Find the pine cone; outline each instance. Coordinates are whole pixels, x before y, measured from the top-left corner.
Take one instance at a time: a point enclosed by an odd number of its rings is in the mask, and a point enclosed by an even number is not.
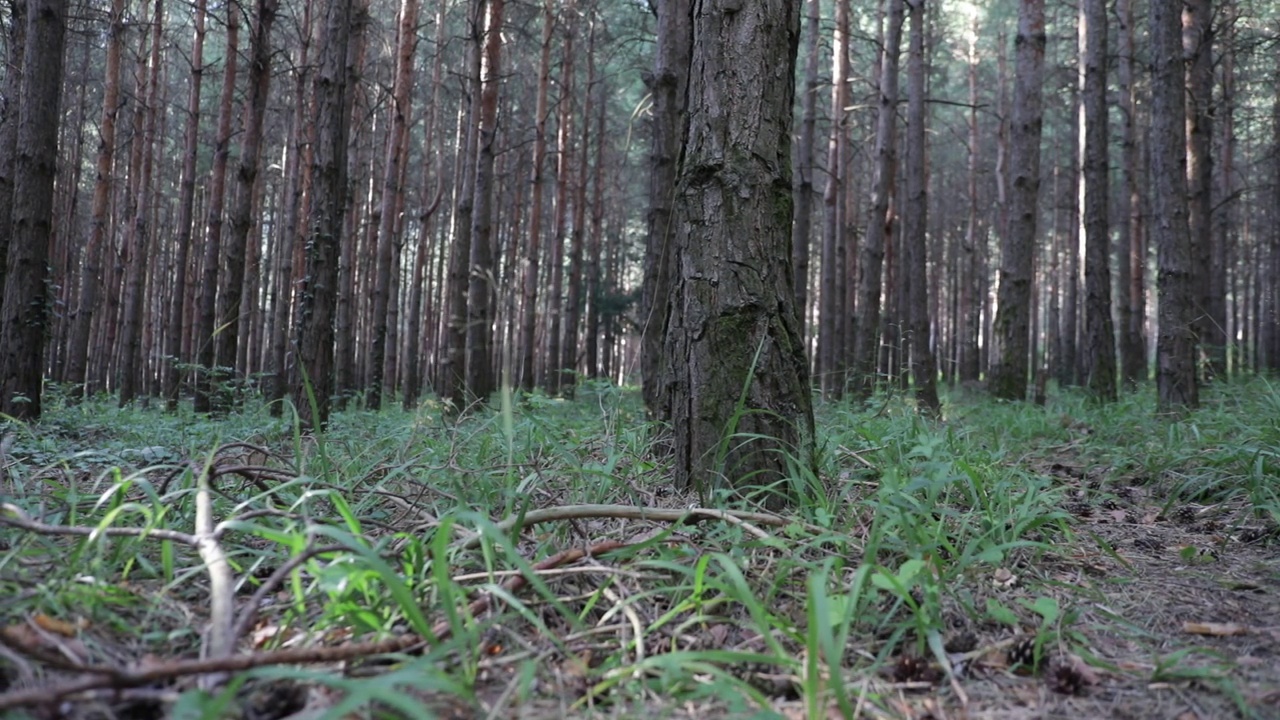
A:
[[[905,654],[899,657],[892,670],[892,677],[895,682],[935,682],[940,674],[929,665],[928,661],[921,657],[909,654]]]
[[[1020,669],[1033,674],[1037,670],[1036,647],[1036,640],[1034,636],[1028,636],[1020,639],[1011,646],[1007,653],[1010,666],[1015,670]]]
[[[1055,692],[1067,695],[1078,695],[1082,693],[1086,684],[1086,680],[1079,670],[1070,664],[1060,664],[1055,667],[1053,672],[1048,676],[1047,681],[1051,689]]]
[[[1194,522],[1198,512],[1192,507],[1188,505],[1182,505],[1175,510],[1172,514],[1172,519],[1176,522],[1184,524],[1188,524]]]

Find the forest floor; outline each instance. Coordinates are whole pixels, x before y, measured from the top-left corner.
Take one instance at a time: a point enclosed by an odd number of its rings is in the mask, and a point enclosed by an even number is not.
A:
[[[862,406],[826,402],[819,407],[820,473],[793,479],[794,508],[776,516],[740,501],[671,488],[635,392],[587,383],[570,402],[535,395],[496,403],[454,423],[438,409],[340,412],[324,436],[305,436],[252,399],[224,419],[53,400],[39,425],[0,427],[0,717],[68,718],[740,718],[1280,718],[1280,389],[1256,378],[1213,386],[1200,410],[1178,420],[1156,418],[1150,387],[1101,407],[1070,391],[1053,392],[1046,407],[995,402],[975,390],[951,392],[939,423],[920,420],[902,396],[881,396]]]

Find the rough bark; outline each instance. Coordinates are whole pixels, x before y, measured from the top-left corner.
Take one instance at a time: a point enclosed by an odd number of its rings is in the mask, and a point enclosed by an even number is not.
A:
[[[872,190],[872,206],[861,252],[859,287],[861,295],[859,303],[861,313],[856,326],[853,388],[858,397],[867,398],[874,388],[879,347],[882,283],[882,269],[885,251],[885,240],[890,222],[891,197],[894,191],[897,162],[896,138],[899,85],[899,59],[904,13],[903,0],[889,0],[881,63],[876,138],[876,160]]]
[[[583,268],[585,248],[587,199],[586,190],[588,182],[593,106],[592,101],[595,81],[595,44],[596,32],[594,19],[587,19],[592,28],[588,31],[587,64],[587,77],[583,92],[582,129],[576,177],[572,230],[569,236],[569,263],[561,355],[559,360],[561,393],[567,397],[573,397],[580,354],[579,333],[583,311]]]
[[[967,192],[968,198],[968,213],[962,250],[964,259],[964,275],[960,281],[957,313],[960,336],[957,348],[957,379],[961,382],[978,382],[981,373],[980,356],[980,338],[985,288],[980,279],[986,272],[984,248],[986,244],[985,235],[980,235],[979,222],[978,164],[979,147],[978,102],[978,78],[979,56],[977,51],[978,19],[975,15],[969,47],[968,88],[969,92]]]
[[[684,147],[676,192],[673,249],[679,264],[673,273],[666,341],[665,403],[674,436],[675,484],[703,489],[725,484],[743,491],[768,488],[770,505],[781,505],[794,493],[787,483],[813,477],[815,448],[811,395],[790,266],[791,192],[791,135],[795,56],[799,37],[799,4],[785,0],[697,0],[693,15],[693,38]]]
[[[1196,367],[1197,339],[1194,324],[1196,300],[1192,250],[1188,227],[1186,114],[1180,16],[1182,3],[1171,0],[1156,0],[1150,7],[1149,28],[1151,60],[1151,122],[1149,155],[1152,204],[1150,231],[1157,248],[1159,307],[1156,367],[1158,408],[1164,413],[1176,413],[1198,406],[1198,387]]]
[[[568,21],[565,29],[562,61],[560,110],[557,132],[557,151],[555,211],[553,237],[549,252],[547,273],[549,289],[546,306],[546,335],[544,387],[549,395],[559,395],[561,387],[562,329],[564,297],[564,252],[570,229],[569,208],[571,204],[570,192],[574,167],[574,126],[573,99],[575,91],[575,61],[576,14],[575,5],[570,4],[566,11]]]
[[[302,426],[322,429],[328,422],[333,388],[334,334],[338,260],[345,208],[344,200],[347,169],[346,155],[349,117],[346,58],[351,28],[352,0],[326,0],[322,48],[314,79],[314,126],[317,134],[312,163],[313,180],[310,218],[307,223],[305,266],[295,338],[299,371],[294,383],[293,398]],[[308,393],[315,399],[313,409]]]
[[[0,412],[18,419],[39,419],[42,408],[42,376],[44,343],[48,324],[47,263],[53,226],[53,192],[56,172],[67,8],[66,0],[28,0],[15,165],[12,216],[3,300],[0,304]]]
[[[1011,400],[1024,400],[1028,391],[1029,311],[1031,301],[1033,260],[1036,237],[1037,204],[1040,180],[1040,142],[1042,119],[1042,84],[1045,46],[1044,0],[1021,0],[1017,38],[1015,42],[1015,85],[1010,133],[1010,171],[1012,175],[1008,229],[1002,238],[998,305],[993,332],[1000,347],[999,357],[992,357],[990,390],[996,397]]]
[[[1106,99],[1107,18],[1105,0],[1081,0],[1080,76],[1083,123],[1082,180],[1084,184],[1082,210],[1085,235],[1085,347],[1081,357],[1085,368],[1085,384],[1094,398],[1113,402],[1117,397],[1116,376],[1115,337],[1111,311],[1110,239],[1108,209],[1109,186],[1108,135],[1108,111]]]
[[[661,0],[655,3],[657,32],[652,73],[646,80],[653,99],[649,169],[649,204],[646,224],[640,365],[645,405],[651,416],[666,417],[671,411],[661,405],[669,393],[662,385],[665,372],[663,352],[673,259],[670,252],[673,229],[671,221],[684,116],[688,99],[686,91],[692,44],[691,8],[694,0]]]

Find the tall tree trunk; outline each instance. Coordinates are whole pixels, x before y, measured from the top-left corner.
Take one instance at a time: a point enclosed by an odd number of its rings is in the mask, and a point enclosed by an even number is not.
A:
[[[789,478],[804,478],[814,471],[815,446],[811,394],[790,265],[791,193],[791,136],[795,54],[799,33],[799,3],[783,0],[760,0],[750,3],[698,0],[694,14],[686,134],[676,196],[673,247],[680,264],[673,276],[666,344],[666,402],[674,435],[675,484],[703,489],[726,481],[743,491],[767,489],[767,503],[776,506],[795,496]]]
[[[487,0],[479,90],[480,98],[477,125],[478,142],[475,177],[470,256],[471,265],[468,290],[466,348],[466,382],[469,396],[486,402],[495,387],[492,359],[494,312],[495,274],[493,225],[494,167],[499,88],[501,80],[502,31],[504,22],[505,0]]]
[[[401,159],[405,146],[411,110],[411,102],[414,68],[414,54],[417,42],[416,30],[418,10],[417,0],[402,0],[398,17],[396,65],[391,102],[391,114],[388,134],[382,196],[382,209],[378,226],[376,276],[373,295],[373,324],[371,356],[371,378],[367,391],[367,406],[374,411],[381,409],[384,364],[388,355],[388,321],[394,249],[399,241],[393,237],[397,219],[396,207],[402,199],[403,189],[400,180],[402,174]]]
[[[1149,29],[1152,76],[1151,120],[1149,157],[1152,192],[1152,236],[1158,250],[1159,334],[1157,342],[1157,382],[1158,406],[1161,412],[1174,413],[1198,406],[1197,363],[1197,341],[1194,323],[1196,298],[1195,274],[1188,226],[1186,114],[1180,16],[1182,1],[1154,0],[1149,11]]]
[[[552,395],[559,395],[562,378],[560,371],[563,311],[564,251],[569,229],[570,192],[574,158],[573,103],[575,88],[575,68],[576,4],[570,4],[566,12],[568,20],[564,35],[561,83],[560,115],[557,131],[557,182],[553,238],[548,261],[548,284],[550,288],[547,303],[545,390]]]
[[[522,287],[522,302],[518,348],[520,363],[518,374],[520,386],[529,392],[535,385],[536,333],[542,226],[544,203],[546,144],[551,47],[556,17],[556,1],[548,0],[543,8],[544,20],[541,41],[535,107],[533,152],[530,182],[531,186],[530,217],[523,264]]]
[[[936,361],[930,338],[929,285],[927,270],[927,211],[925,83],[924,29],[925,0],[910,0],[908,4],[910,29],[908,72],[908,105],[905,150],[906,194],[904,211],[903,240],[908,260],[906,281],[909,288],[909,307],[906,313],[911,331],[910,345],[912,374],[917,402],[922,412],[931,416],[938,416],[940,409],[936,386],[937,378]]]
[[[215,409],[211,393],[219,390],[223,377],[215,365],[215,333],[227,331],[225,327],[219,327],[231,318],[217,318],[216,301],[221,253],[227,164],[229,160],[233,121],[233,104],[237,67],[240,8],[233,3],[227,6],[227,34],[223,83],[219,99],[219,113],[213,165],[210,177],[206,229],[200,288],[199,308],[194,339],[196,346],[196,363],[199,367],[194,404],[195,412],[208,412]]]
[[[1084,184],[1082,209],[1085,235],[1085,263],[1086,287],[1084,349],[1085,382],[1092,396],[1103,401],[1114,401],[1117,396],[1116,380],[1115,337],[1111,311],[1110,239],[1108,209],[1109,186],[1107,86],[1106,80],[1107,38],[1106,0],[1080,0],[1080,41],[1081,97],[1083,125],[1082,179]]]
[[[588,180],[593,107],[592,102],[595,81],[595,20],[588,17],[589,25],[587,55],[587,78],[583,94],[582,128],[581,143],[575,189],[573,227],[570,236],[570,251],[567,299],[559,365],[561,369],[561,392],[568,397],[572,397],[576,381],[580,348],[578,340],[583,310],[583,273],[586,206],[586,188]]]
[[[295,254],[301,250],[300,218],[305,222],[303,210],[304,197],[309,200],[312,164],[314,124],[308,121],[311,98],[309,92],[310,77],[309,51],[314,30],[312,0],[304,0],[300,30],[300,45],[297,49],[294,74],[293,101],[285,163],[286,188],[283,200],[285,208],[278,238],[276,280],[272,303],[272,330],[269,342],[271,356],[269,365],[272,376],[269,394],[272,415],[279,417],[283,412],[283,400],[290,387],[291,314],[295,300],[295,268],[302,269]]]
[[[854,388],[859,397],[864,398],[870,395],[874,387],[878,356],[881,315],[880,300],[883,288],[881,275],[885,251],[885,240],[891,221],[891,196],[895,188],[897,110],[899,90],[899,59],[904,13],[903,0],[888,0],[887,23],[881,57],[876,143],[876,160],[872,190],[872,206],[863,243],[858,287],[861,293],[859,304],[861,315],[856,326]]]
[[[419,352],[421,329],[424,323],[433,323],[432,306],[428,295],[427,312],[423,312],[423,284],[433,256],[432,234],[434,217],[443,196],[443,173],[435,161],[436,130],[444,61],[444,16],[449,0],[440,0],[436,13],[435,57],[432,64],[431,87],[431,100],[424,123],[423,140],[424,158],[420,192],[419,229],[410,299],[407,345],[410,357],[406,366],[404,400],[405,411],[417,406],[422,384],[424,367],[429,367],[429,353]],[[433,294],[436,290],[437,283],[432,282]],[[433,175],[435,184],[433,198],[432,193]]]
[[[957,379],[961,382],[978,382],[981,373],[980,354],[981,321],[983,314],[984,283],[980,279],[986,272],[984,248],[986,244],[985,236],[979,234],[978,156],[980,141],[978,127],[978,78],[979,56],[977,51],[978,19],[975,15],[969,45],[968,87],[969,93],[967,192],[968,212],[963,246],[964,276],[960,282],[957,312],[961,336],[958,346]]]
[[[465,140],[458,157],[461,171],[457,178],[456,202],[453,221],[453,236],[449,258],[447,286],[447,322],[444,335],[439,395],[453,404],[454,411],[461,411],[467,400],[466,371],[466,338],[472,235],[472,218],[475,197],[474,186],[478,139],[477,118],[480,112],[481,74],[481,13],[483,0],[471,0],[469,15],[469,65],[467,77],[467,110],[462,126]]]
[[[641,316],[642,335],[640,353],[640,365],[645,406],[652,417],[667,417],[671,410],[662,405],[669,392],[661,385],[666,372],[663,353],[668,313],[667,305],[674,261],[670,251],[674,229],[671,222],[684,118],[688,100],[686,92],[692,45],[691,9],[695,0],[663,0],[652,5],[656,8],[657,30],[652,75],[646,80],[653,99],[649,172],[649,205],[647,214]]]
[[[346,160],[349,115],[346,60],[352,21],[352,0],[327,0],[322,50],[314,81],[316,141],[313,154],[311,211],[308,219],[305,266],[296,333],[299,373],[294,382],[293,398],[302,425],[322,429],[328,422],[333,387],[334,331],[338,260],[345,208]],[[314,411],[307,391],[314,399]]]
[[[87,382],[87,363],[93,317],[98,308],[98,290],[102,273],[101,262],[104,240],[108,235],[109,205],[114,177],[114,165],[116,125],[120,107],[121,54],[126,28],[124,21],[125,0],[113,0],[110,13],[103,92],[103,111],[100,126],[95,181],[90,220],[90,232],[84,250],[77,310],[73,318],[68,353],[66,378],[71,385],[72,397],[83,395]]]
[[[1002,239],[998,307],[993,331],[999,344],[999,357],[992,357],[990,388],[995,397],[1012,400],[1025,400],[1028,380],[1029,310],[1032,292],[1033,257],[1036,238],[1036,221],[1040,176],[1040,141],[1042,121],[1042,85],[1045,43],[1044,0],[1020,0],[1018,35],[1015,45],[1015,86],[1010,134],[1010,171],[1012,175],[1009,226]]]
[[[1140,284],[1145,266],[1145,255],[1136,215],[1140,210],[1138,179],[1139,158],[1134,75],[1135,62],[1133,0],[1117,0],[1115,4],[1118,31],[1117,42],[1117,75],[1119,104],[1122,126],[1120,187],[1117,194],[1117,285],[1120,296],[1117,303],[1120,334],[1120,374],[1125,387],[1132,388],[1146,378],[1146,367],[1142,312],[1135,304],[1135,294],[1132,290],[1136,277]],[[1137,295],[1139,299],[1145,289],[1139,286]]]
[[[53,192],[56,172],[67,8],[66,0],[28,0],[16,155],[12,213],[13,222],[7,254],[6,279],[0,313],[0,412],[19,419],[39,419],[42,408],[42,358],[48,321],[46,284],[48,251],[53,228]]]
[[[1215,119],[1218,131],[1217,160],[1214,164],[1214,183],[1213,238],[1209,268],[1209,299],[1208,314],[1223,348],[1217,359],[1210,351],[1210,362],[1220,362],[1217,374],[1225,374],[1229,369],[1240,370],[1237,338],[1239,334],[1238,323],[1228,311],[1227,295],[1233,284],[1229,282],[1228,268],[1232,266],[1232,246],[1235,200],[1234,180],[1235,166],[1235,89],[1234,6],[1228,5],[1224,8],[1230,15],[1223,24],[1229,34],[1221,43],[1221,95]],[[1230,295],[1238,301],[1239,293],[1233,290]]]
[[[1193,328],[1200,348],[1210,361],[1204,371],[1209,379],[1225,371],[1225,335],[1221,321],[1226,319],[1214,317],[1212,311],[1216,304],[1211,295],[1211,274],[1213,234],[1211,225],[1213,164],[1211,156],[1214,64],[1212,34],[1212,0],[1184,0],[1182,7],[1182,47],[1186,70],[1186,131],[1187,209],[1191,248],[1191,265],[1193,288]]]
[[[601,265],[603,242],[605,206],[605,167],[608,157],[605,133],[607,125],[608,108],[606,88],[603,82],[598,92],[598,108],[596,120],[596,157],[593,171],[592,210],[590,231],[587,252],[587,283],[586,292],[589,302],[585,336],[585,365],[588,377],[594,379],[600,376],[599,347],[601,324],[602,274],[605,270]]]
[[[803,319],[808,303],[809,266],[812,225],[812,211],[814,195],[814,169],[816,110],[819,81],[818,73],[821,43],[820,15],[821,0],[806,0],[806,63],[803,93],[801,99],[801,124],[797,152],[795,186],[795,220],[792,231],[792,261],[795,275],[796,307],[802,318],[801,331],[805,331]]]
[[[835,400],[843,396],[844,378],[838,370],[843,364],[843,321],[848,311],[844,306],[844,241],[843,237],[845,201],[843,188],[847,155],[845,122],[848,91],[848,53],[849,23],[848,0],[836,0],[836,19],[833,45],[831,107],[831,127],[828,145],[827,178],[823,199],[824,217],[821,264],[819,324],[817,371],[824,396]]]
[[[27,0],[7,0],[10,18],[10,23],[6,45],[6,73],[4,98],[0,103],[0,303],[3,298],[6,274],[7,256],[10,239],[8,229],[12,227],[18,132],[26,25]]]
[[[236,176],[236,185],[229,216],[230,231],[222,253],[225,270],[221,278],[222,285],[217,296],[217,316],[220,329],[216,332],[214,342],[214,361],[219,370],[213,377],[230,379],[248,370],[244,367],[236,367],[238,343],[248,341],[239,334],[239,321],[245,281],[246,250],[253,225],[255,200],[260,191],[258,180],[264,122],[270,89],[272,49],[271,44],[271,31],[277,11],[277,0],[256,0],[250,35],[248,79],[248,90],[243,111],[244,124],[240,156]],[[219,393],[211,408],[220,411],[228,411],[231,398],[224,393]]]
[[[163,0],[155,0],[148,79],[146,85],[146,103],[138,105],[136,112],[145,115],[145,130],[141,121],[137,123],[134,152],[140,157],[141,174],[134,200],[136,204],[128,236],[130,260],[127,276],[121,338],[122,358],[119,403],[122,408],[133,400],[142,381],[143,363],[140,355],[146,270],[149,259],[151,201],[153,193],[154,143],[158,121],[160,98],[160,73],[162,32],[164,13]]]

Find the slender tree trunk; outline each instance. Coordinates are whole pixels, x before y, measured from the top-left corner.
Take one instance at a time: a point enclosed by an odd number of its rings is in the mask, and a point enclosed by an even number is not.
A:
[[[518,348],[520,363],[518,374],[520,386],[527,391],[532,390],[535,384],[535,367],[538,289],[545,179],[546,135],[551,48],[556,16],[554,0],[547,0],[543,11],[544,15],[535,106],[533,153],[530,182],[531,187],[530,215],[527,241],[525,247],[522,281],[522,302]]]
[[[396,207],[401,201],[403,190],[400,180],[402,173],[401,160],[405,145],[411,112],[411,102],[414,68],[414,54],[417,42],[416,30],[418,11],[417,0],[402,0],[398,19],[396,64],[391,101],[391,114],[388,134],[376,252],[376,277],[373,288],[373,325],[370,367],[372,376],[367,389],[367,407],[375,412],[381,408],[384,365],[388,355],[388,329],[392,268],[394,264],[394,249],[399,240],[393,237],[397,218]]]
[[[1135,214],[1139,209],[1137,126],[1134,79],[1134,35],[1133,0],[1117,0],[1115,4],[1117,23],[1117,81],[1122,133],[1120,187],[1117,193],[1117,285],[1120,295],[1117,302],[1120,337],[1120,374],[1125,387],[1133,388],[1146,377],[1145,349],[1142,332],[1143,319],[1134,305],[1131,288],[1136,271],[1141,278],[1142,267],[1135,267],[1135,262],[1144,260]]]
[[[802,317],[801,330],[805,330],[803,320],[808,303],[809,264],[812,227],[812,213],[814,194],[815,138],[816,110],[819,81],[818,75],[821,41],[820,19],[821,0],[806,0],[806,64],[803,93],[801,100],[801,124],[797,152],[795,187],[795,220],[792,232],[792,261],[795,274],[796,306]]]
[[[574,163],[573,99],[575,90],[575,66],[576,4],[570,4],[566,12],[568,23],[565,31],[562,62],[560,114],[557,132],[557,183],[553,240],[549,256],[548,269],[550,293],[547,300],[546,351],[546,367],[544,386],[549,395],[560,394],[562,377],[560,372],[562,328],[564,299],[564,251],[569,229],[570,190]]]
[[[979,220],[978,167],[979,144],[978,117],[978,78],[979,56],[977,51],[978,19],[975,15],[969,46],[968,86],[969,94],[967,191],[968,211],[964,241],[962,246],[965,272],[960,282],[957,306],[958,323],[961,336],[958,346],[957,379],[961,382],[978,382],[981,371],[979,355],[984,286],[979,277],[986,272],[983,249],[986,243],[985,235],[980,236]]]
[[[235,82],[237,73],[237,52],[240,11],[236,5],[230,3],[227,7],[228,19],[223,83],[219,100],[219,114],[213,166],[210,178],[205,241],[200,288],[199,309],[195,333],[196,357],[200,375],[197,379],[194,406],[195,412],[207,412],[216,409],[211,396],[223,378],[215,365],[215,333],[226,331],[220,326],[231,318],[217,318],[216,301],[221,253],[226,176],[232,132]]]
[[[420,192],[419,231],[410,297],[409,319],[406,343],[410,356],[405,375],[404,408],[408,411],[417,406],[422,384],[424,367],[430,367],[429,353],[419,351],[421,326],[425,323],[434,323],[431,300],[438,285],[432,276],[432,294],[427,299],[427,311],[423,312],[424,279],[433,259],[432,233],[434,216],[443,196],[443,174],[435,161],[436,130],[444,61],[444,16],[449,0],[441,0],[436,12],[435,57],[432,64],[431,87],[431,100],[424,125],[423,140],[424,158]],[[433,198],[432,193],[433,174],[435,185]]]
[[[80,281],[79,304],[72,321],[66,378],[72,385],[71,392],[73,397],[83,395],[87,382],[87,364],[93,316],[98,308],[98,290],[102,272],[101,263],[103,243],[109,232],[109,205],[114,177],[114,163],[116,127],[120,106],[121,53],[126,29],[124,22],[124,0],[113,0],[109,18],[110,29],[108,37],[103,92],[103,111],[100,126],[95,181],[90,220],[90,232],[84,251]]]
[[[1107,33],[1106,0],[1082,0],[1080,7],[1080,85],[1083,126],[1082,169],[1083,173],[1082,210],[1086,244],[1085,259],[1086,291],[1085,314],[1085,347],[1082,357],[1086,370],[1085,383],[1094,398],[1113,402],[1117,396],[1116,382],[1115,337],[1111,311],[1110,239],[1108,209],[1109,186],[1107,85],[1106,81]]]
[[[493,219],[493,201],[495,190],[494,165],[498,108],[498,96],[501,74],[502,31],[504,22],[505,0],[487,0],[479,90],[480,94],[477,132],[478,138],[474,191],[470,256],[471,265],[467,298],[466,379],[468,395],[485,402],[496,387],[492,360],[494,313],[495,273]]]
[[[561,392],[568,397],[573,397],[580,354],[579,333],[583,311],[583,273],[586,206],[586,189],[589,173],[589,152],[592,124],[592,96],[595,80],[595,19],[587,19],[591,26],[588,34],[587,61],[588,73],[583,95],[582,127],[581,144],[575,190],[573,226],[570,236],[570,252],[567,299],[559,365],[561,369]]]
[[[223,249],[221,261],[225,267],[217,297],[216,313],[218,328],[213,338],[214,362],[219,370],[211,375],[225,382],[246,371],[245,367],[236,367],[238,343],[248,341],[239,335],[239,321],[245,281],[246,249],[254,222],[253,208],[259,191],[258,178],[264,122],[270,89],[272,49],[271,44],[271,31],[277,11],[277,0],[256,0],[250,35],[248,79],[248,90],[243,111],[244,125],[234,193],[229,214],[230,231]],[[212,400],[210,409],[222,412],[229,410],[231,397],[220,391]]]
[[[16,154],[12,212],[13,222],[8,249],[3,301],[0,305],[0,412],[18,419],[39,419],[42,408],[42,358],[48,322],[46,282],[48,251],[53,228],[53,192],[56,172],[67,8],[66,0],[28,0]]]
[[[790,265],[791,193],[791,137],[795,52],[799,37],[799,3],[783,0],[732,3],[730,13],[716,0],[698,0],[694,15],[688,98],[689,121],[676,195],[673,249],[681,263],[673,277],[666,344],[666,402],[674,435],[675,484],[704,489],[727,482],[743,491],[768,489],[767,502],[776,507],[795,495],[787,479],[813,477],[815,451],[811,394]]]
[[[1191,265],[1193,288],[1193,329],[1197,336],[1198,345],[1210,361],[1205,369],[1206,378],[1211,379],[1225,371],[1225,335],[1219,318],[1212,315],[1215,302],[1211,295],[1211,266],[1214,253],[1211,217],[1213,204],[1212,197],[1213,161],[1211,156],[1214,70],[1212,30],[1212,0],[1184,0],[1181,13],[1183,58],[1186,62],[1186,124],[1187,208],[1191,248]]]
[[[899,60],[904,11],[903,0],[889,0],[881,64],[876,142],[876,160],[872,190],[872,206],[863,243],[859,282],[861,315],[856,326],[854,387],[858,397],[867,398],[874,388],[881,320],[880,301],[883,288],[881,275],[885,251],[885,239],[892,221],[890,197],[895,187],[895,173],[897,165],[896,136],[899,87]]]
[[[1214,164],[1214,184],[1213,235],[1209,268],[1209,299],[1208,314],[1215,333],[1211,338],[1219,339],[1223,347],[1217,358],[1210,351],[1210,361],[1219,363],[1215,374],[1224,375],[1230,369],[1239,370],[1238,325],[1228,313],[1227,295],[1232,286],[1229,282],[1228,268],[1232,265],[1233,218],[1235,205],[1234,177],[1235,169],[1235,65],[1234,32],[1229,30],[1230,35],[1221,44],[1221,94],[1215,119],[1219,133],[1217,144],[1217,160]],[[1227,28],[1235,28],[1234,17],[1229,17],[1223,26]],[[1224,9],[1230,14],[1235,9],[1228,4]],[[1238,301],[1239,293],[1232,291],[1231,296]]]
[[[688,70],[692,46],[691,10],[694,0],[663,0],[656,3],[657,31],[652,75],[646,80],[653,99],[649,175],[649,203],[646,225],[643,292],[641,313],[642,335],[640,353],[640,364],[645,405],[651,417],[667,417],[671,411],[662,405],[669,392],[661,384],[666,372],[663,353],[673,260],[670,250],[674,230],[671,219],[687,100]]]
[[[1040,140],[1042,120],[1042,85],[1045,43],[1044,0],[1020,0],[1019,20],[1015,64],[1015,91],[1010,132],[1010,170],[1013,176],[1008,230],[1002,239],[998,307],[993,330],[1000,348],[999,357],[992,357],[991,390],[995,397],[1012,400],[1026,400],[1028,378],[1029,313],[1032,291],[1032,277],[1040,171]]]
[[[314,148],[311,211],[307,227],[306,260],[295,339],[298,354],[299,376],[295,381],[293,395],[301,424],[313,428],[323,428],[328,422],[333,387],[334,331],[339,247],[342,233],[347,165],[346,156],[349,115],[346,58],[351,30],[352,0],[326,0],[322,49],[314,81],[316,143]]]
[[[1197,343],[1194,323],[1196,298],[1195,274],[1188,225],[1187,172],[1184,82],[1180,17],[1182,3],[1171,0],[1155,0],[1148,15],[1152,74],[1151,81],[1150,181],[1152,188],[1152,234],[1158,253],[1159,333],[1157,344],[1157,381],[1158,407],[1162,413],[1175,413],[1199,405],[1196,367]]]
[[[459,154],[460,173],[454,217],[454,230],[448,268],[447,307],[448,319],[445,333],[439,395],[451,403],[455,411],[462,410],[467,400],[466,367],[466,349],[469,279],[472,238],[472,218],[475,198],[474,185],[478,139],[477,119],[480,111],[481,75],[481,20],[482,0],[471,0],[469,43],[468,95],[466,117],[464,121],[465,146]]]
[[[137,106],[140,121],[145,114],[145,130],[142,121],[137,122],[134,151],[140,159],[141,174],[134,200],[136,204],[128,236],[130,260],[127,276],[121,338],[122,360],[120,371],[120,390],[119,403],[122,408],[132,402],[142,381],[143,359],[140,355],[144,298],[146,285],[146,268],[149,261],[151,199],[153,194],[152,179],[154,164],[154,143],[159,116],[161,47],[164,13],[163,0],[155,0],[148,79],[146,83],[146,102]]]
[[[903,239],[907,260],[908,309],[906,313],[911,330],[910,345],[912,374],[919,409],[926,415],[937,416],[941,410],[936,390],[937,375],[936,361],[930,338],[929,287],[927,268],[927,188],[925,152],[926,144],[924,29],[925,19],[925,0],[908,0],[909,31],[907,132],[905,146],[906,197],[904,210]]]
[[[832,122],[828,145],[827,180],[824,192],[824,219],[821,264],[818,357],[817,367],[823,395],[834,400],[843,396],[844,382],[837,368],[841,365],[844,345],[841,335],[845,315],[843,286],[844,254],[843,230],[845,205],[843,187],[845,177],[847,129],[845,123],[848,89],[848,49],[849,25],[848,0],[836,0],[836,18],[833,45],[831,108]]]
[[[598,96],[599,100],[596,121],[596,157],[593,172],[592,210],[590,231],[587,252],[587,286],[586,291],[589,302],[586,331],[585,364],[588,377],[594,379],[600,376],[599,345],[601,326],[602,273],[606,270],[601,266],[605,208],[605,165],[608,159],[605,133],[607,125],[608,103],[603,101],[608,96],[602,83]]]

